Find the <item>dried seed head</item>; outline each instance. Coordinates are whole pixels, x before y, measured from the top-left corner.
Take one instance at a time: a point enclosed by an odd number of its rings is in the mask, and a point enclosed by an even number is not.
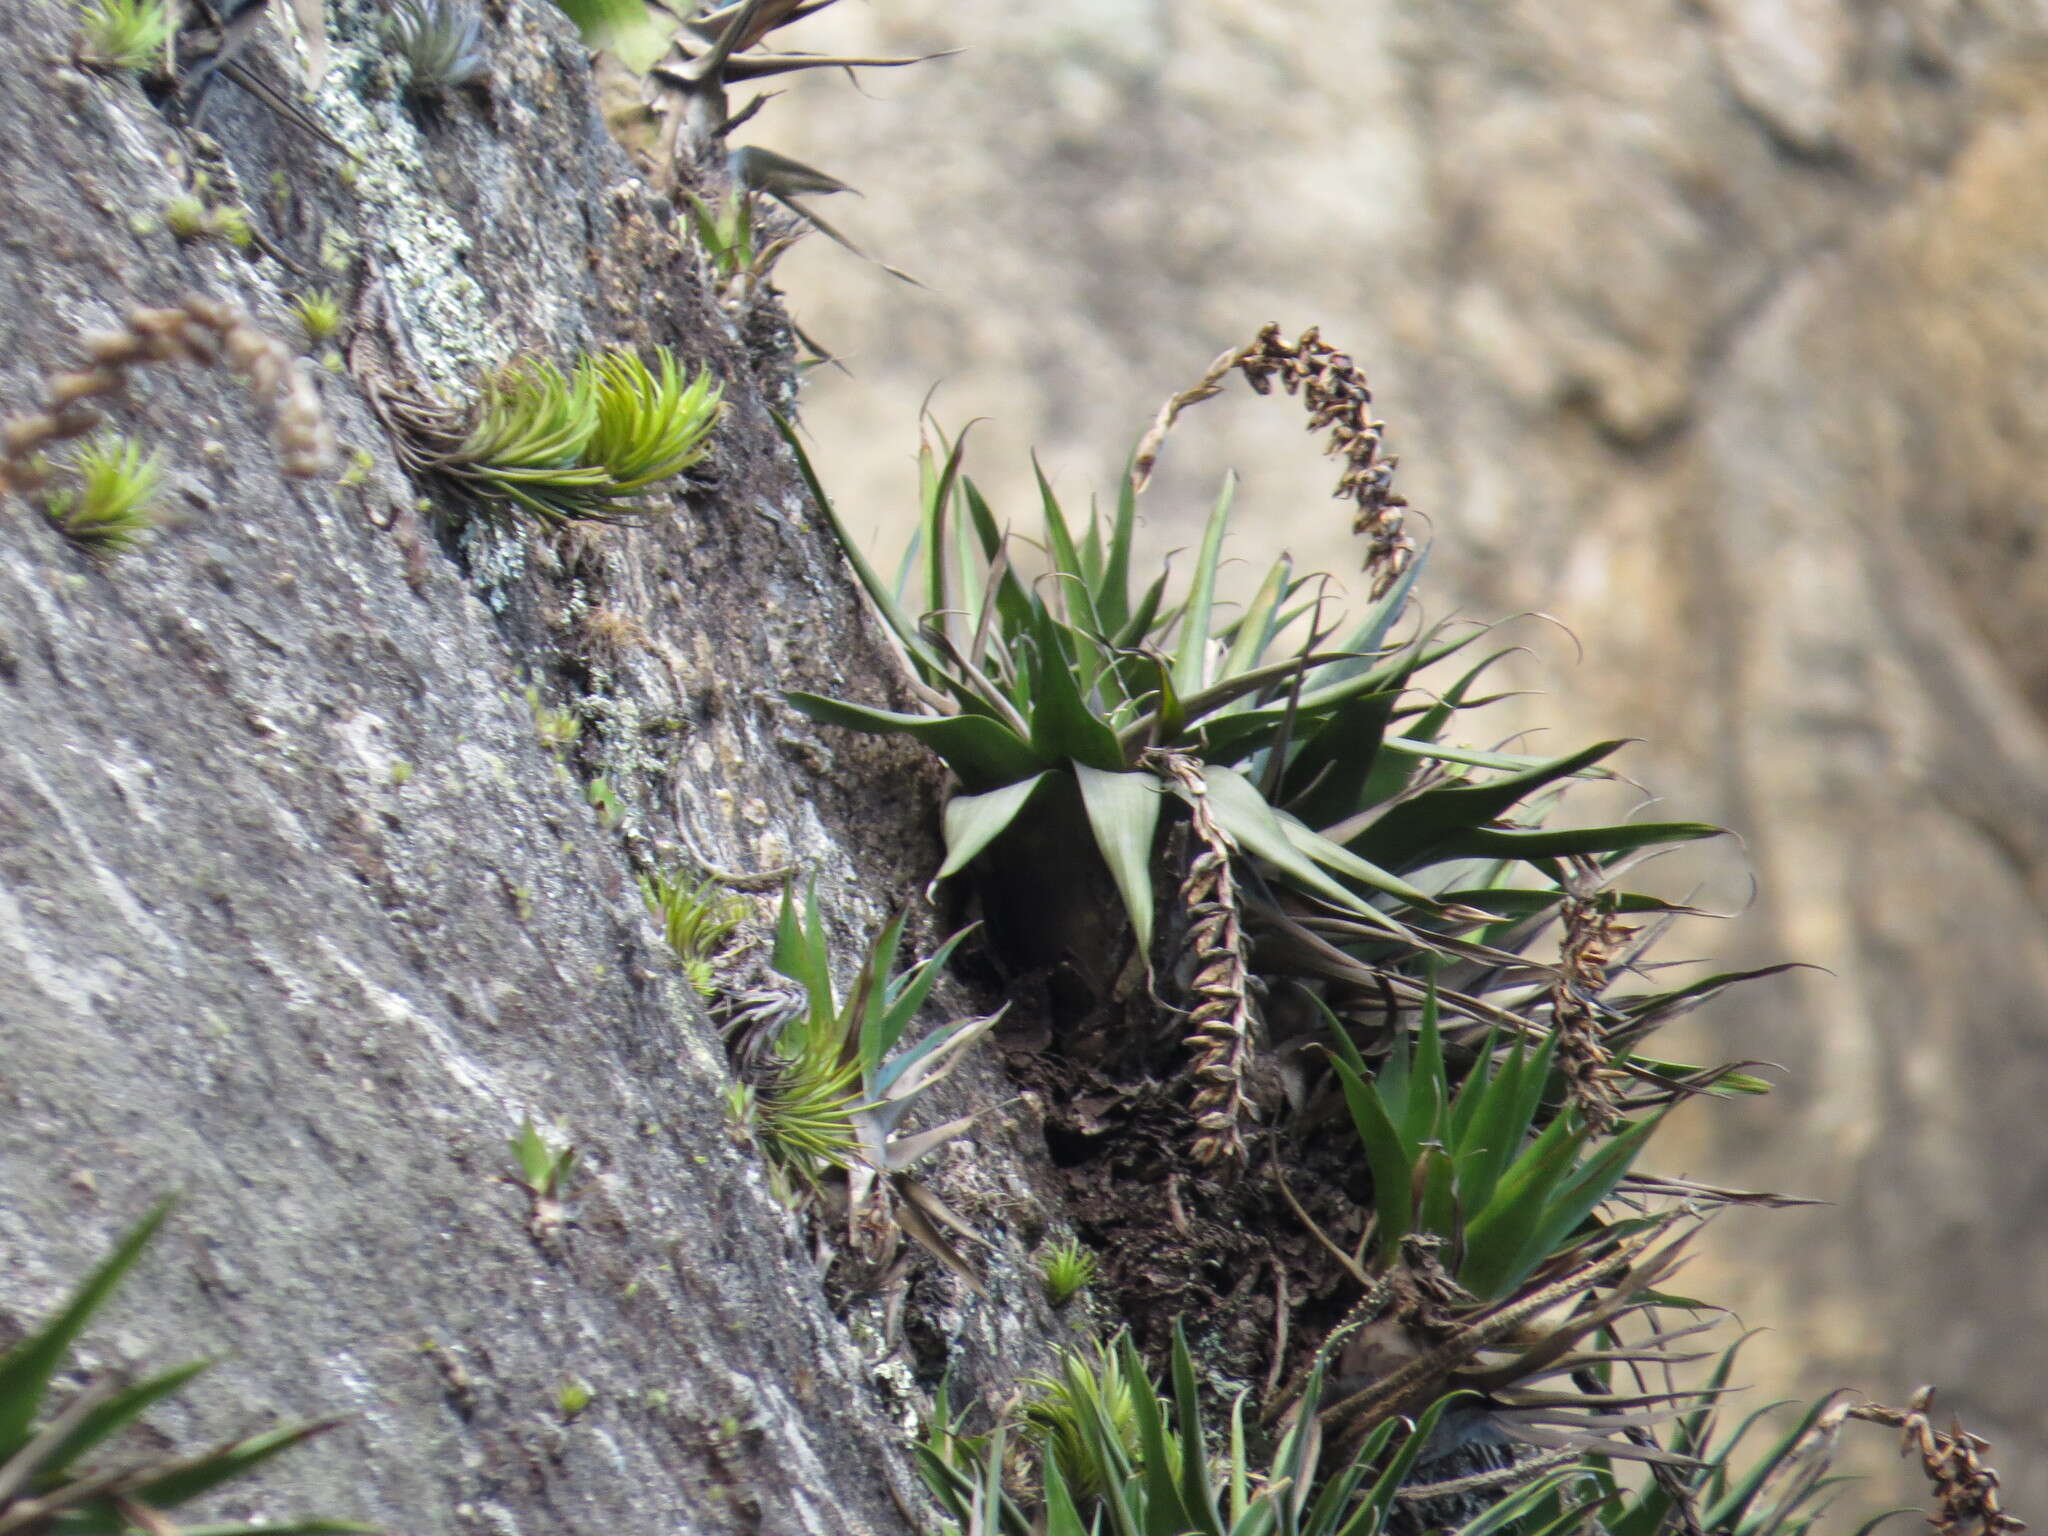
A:
[[[2014,1536],[2027,1527],[2024,1522],[2003,1512],[2001,1505],[1998,1474],[1980,1459],[1990,1448],[1988,1440],[1968,1432],[1953,1419],[1948,1432],[1934,1431],[1929,1416],[1935,1389],[1924,1385],[1915,1392],[1906,1411],[1875,1404],[1851,1405],[1842,1410],[1844,1416],[1902,1430],[1901,1454],[1918,1454],[1936,1498],[1927,1521],[1945,1536]]]
[[[1583,856],[1577,859],[1559,911],[1564,925],[1559,964],[1551,992],[1552,1028],[1558,1040],[1557,1059],[1565,1077],[1568,1094],[1591,1126],[1600,1131],[1612,1130],[1620,1117],[1613,1090],[1613,1071],[1603,1037],[1601,996],[1608,984],[1608,970],[1619,943],[1636,930],[1620,922],[1597,862]]]
[[[61,373],[51,376],[46,387],[47,404],[54,410],[60,410],[78,400],[114,393],[123,387],[125,381],[121,371],[103,366],[82,372]]]
[[[27,457],[47,441],[83,435],[102,419],[85,401],[119,394],[127,387],[126,369],[139,363],[184,360],[212,363],[222,356],[249,377],[252,391],[273,414],[273,440],[286,474],[311,477],[330,467],[335,455],[334,436],[311,379],[285,344],[256,327],[237,305],[195,294],[173,308],[139,307],[129,312],[124,331],[90,333],[83,340],[92,368],[52,374],[46,382],[43,409],[0,425],[0,484],[21,489],[41,482],[26,464]]]
[[[1355,503],[1354,531],[1368,539],[1366,566],[1374,598],[1383,594],[1412,563],[1416,546],[1403,530],[1407,502],[1391,489],[1395,458],[1382,455],[1384,424],[1371,418],[1372,396],[1364,375],[1349,356],[1325,344],[1314,326],[1291,344],[1282,337],[1277,324],[1267,324],[1250,345],[1220,355],[1196,384],[1168,400],[1141,442],[1132,466],[1133,488],[1143,491],[1165,438],[1183,409],[1220,394],[1224,378],[1236,369],[1257,394],[1268,395],[1276,381],[1289,395],[1300,395],[1309,413],[1308,430],[1329,434],[1328,453],[1342,456],[1346,464],[1332,495]]]
[[[1197,1086],[1191,1106],[1198,1127],[1191,1155],[1205,1165],[1246,1159],[1242,1127],[1256,1116],[1246,1089],[1256,1046],[1257,1020],[1252,1006],[1250,976],[1231,864],[1231,844],[1208,810],[1206,785],[1198,762],[1188,754],[1154,751],[1146,755],[1146,765],[1179,786],[1188,805],[1196,847],[1180,889],[1181,906],[1188,919],[1186,950],[1193,960],[1194,975],[1188,989],[1194,999],[1185,1044],[1193,1059],[1189,1074]]]

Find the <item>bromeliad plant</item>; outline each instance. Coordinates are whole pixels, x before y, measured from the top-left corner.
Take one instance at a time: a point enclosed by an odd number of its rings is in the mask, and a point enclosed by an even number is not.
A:
[[[1232,1406],[1229,1426],[1212,1456],[1193,1363],[1184,1339],[1175,1333],[1169,1395],[1154,1386],[1127,1335],[1096,1354],[1069,1356],[1056,1383],[1022,1408],[1014,1432],[1037,1451],[1041,1485],[1035,1494],[1012,1486],[1008,1423],[986,1437],[969,1437],[941,1416],[918,1448],[927,1483],[963,1532],[984,1536],[1375,1536],[1400,1527],[1402,1507],[1422,1505],[1431,1490],[1412,1487],[1411,1478],[1446,1441],[1440,1431],[1456,1399],[1437,1401],[1410,1424],[1383,1423],[1335,1466],[1325,1465],[1326,1438],[1316,1411],[1325,1380],[1318,1366],[1296,1414],[1262,1469],[1252,1453],[1253,1436],[1242,1395]],[[1457,1526],[1459,1536],[1484,1536],[1510,1528],[1547,1505],[1549,1518],[1522,1526],[1526,1536],[1556,1536],[1579,1525],[1604,1499],[1572,1471],[1552,1467],[1494,1479],[1494,1492],[1518,1482],[1524,1485]]]
[[[1540,825],[1568,784],[1613,776],[1603,763],[1624,744],[1609,740],[1554,759],[1457,744],[1452,724],[1495,698],[1480,691],[1497,650],[1437,691],[1417,679],[1486,634],[1431,625],[1397,636],[1424,561],[1405,562],[1360,619],[1330,619],[1321,578],[1297,578],[1283,555],[1241,611],[1227,615],[1216,593],[1234,491],[1225,484],[1185,584],[1133,579],[1136,482],[1125,480],[1113,515],[1076,521],[1039,476],[1045,575],[1025,578],[1025,551],[962,471],[963,443],[926,451],[920,527],[894,586],[881,580],[837,516],[792,434],[789,439],[849,561],[910,665],[924,710],[910,714],[797,691],[789,702],[821,723],[911,737],[938,753],[958,782],[944,813],[946,855],[937,879],[971,871],[1000,886],[1037,832],[1063,865],[1039,877],[1071,887],[1072,837],[1044,832],[1072,825],[1094,848],[1119,895],[1136,950],[1150,966],[1160,898],[1154,881],[1175,827],[1187,828],[1177,898],[1193,992],[1189,1032],[1199,1161],[1242,1157],[1251,1110],[1244,1085],[1260,1044],[1256,984],[1292,980],[1328,997],[1348,1024],[1376,1018],[1383,1030],[1420,1004],[1424,964],[1446,962],[1442,1004],[1462,1037],[1495,1026],[1534,1038],[1570,1015],[1589,1096],[1622,1076],[1646,1082],[1648,1096],[1744,1085],[1728,1076],[1633,1059],[1640,1035],[1696,996],[1653,995],[1624,1020],[1597,994],[1629,962],[1620,916],[1679,910],[1606,885],[1637,853],[1719,833],[1699,822],[1629,822],[1553,831]],[[1557,969],[1520,955],[1556,918],[1574,915],[1583,955],[1561,989],[1549,985]]]
[[[578,1155],[573,1145],[557,1145],[541,1132],[529,1115],[523,1118],[520,1129],[508,1144],[519,1171],[504,1180],[523,1190],[529,1198],[528,1231],[544,1247],[553,1243],[568,1223],[568,1193],[574,1181]]]
[[[43,507],[52,524],[82,548],[106,561],[135,549],[156,527],[165,471],[162,455],[127,434],[103,433],[83,444],[69,465],[78,483],[49,491]]]
[[[713,961],[728,945],[751,909],[744,900],[728,891],[713,875],[694,882],[676,872],[643,876],[639,883],[649,909],[662,926],[665,939],[678,958],[694,990],[708,999],[717,990]]]
[[[1047,1245],[1039,1254],[1039,1273],[1048,1300],[1054,1308],[1063,1308],[1094,1281],[1098,1268],[1097,1258],[1076,1239],[1069,1238]]]
[[[1574,1105],[1546,1109],[1544,1099],[1555,1080],[1558,1037],[1552,1033],[1532,1048],[1524,1037],[1502,1051],[1491,1034],[1471,1067],[1454,1087],[1448,1067],[1434,990],[1425,999],[1414,1050],[1405,1032],[1395,1033],[1392,1052],[1370,1069],[1343,1027],[1330,1015],[1331,1062],[1372,1177],[1373,1218],[1350,1264],[1362,1276],[1365,1241],[1370,1241],[1377,1270],[1392,1268],[1410,1234],[1426,1234],[1442,1245],[1445,1269],[1477,1301],[1494,1301],[1513,1294],[1537,1268],[1572,1256],[1576,1240],[1598,1244],[1607,1234],[1588,1218],[1614,1194],[1661,1117],[1645,1114],[1603,1141],[1597,1122]]]
[[[1001,1015],[955,1021],[905,1047],[903,1040],[965,933],[956,934],[929,957],[896,973],[905,920],[900,914],[873,941],[844,999],[833,985],[831,946],[813,887],[800,904],[786,888],[770,960],[773,969],[801,989],[792,1007],[740,1010],[727,1038],[729,1050],[753,1089],[754,1130],[771,1159],[806,1188],[815,1189],[829,1172],[845,1177],[852,1249],[879,1267],[895,1252],[899,1233],[908,1234],[978,1290],[978,1277],[945,1230],[974,1240],[973,1229],[916,1175],[917,1164],[972,1126],[971,1114],[916,1132],[904,1123],[923,1095],[945,1079]]]
[[[551,529],[577,522],[632,524],[656,515],[638,497],[701,461],[723,410],[722,391],[707,368],[686,384],[683,370],[667,348],[656,348],[654,368],[622,349],[580,359],[568,372],[540,359],[513,364],[487,383],[477,408],[467,414],[384,386],[372,391],[373,404],[396,436],[401,457],[414,472],[442,476],[480,504],[523,511]]]
[[[666,50],[657,42],[651,68],[629,57],[626,64],[645,75],[644,99],[662,124],[654,154],[657,183],[666,186],[677,182],[677,168],[724,138],[766,104],[761,94],[736,113],[730,109],[729,87],[786,74],[818,69],[898,68],[945,56],[941,53],[905,57],[824,55],[771,46],[776,33],[837,3],[833,0],[681,0],[658,8]],[[559,0],[568,11],[616,12],[637,4],[637,0]]]
[[[72,1345],[136,1263],[170,1211],[166,1201],[132,1229],[53,1317],[0,1359],[0,1530],[12,1536],[155,1536],[177,1529],[164,1513],[226,1485],[340,1422],[335,1420],[295,1424],[196,1452],[154,1449],[120,1458],[108,1456],[109,1443],[155,1405],[173,1400],[210,1362],[192,1361],[126,1386],[105,1374],[76,1389],[54,1413],[44,1412],[66,1369]],[[255,1524],[219,1524],[181,1527],[186,1536],[339,1536],[370,1531],[370,1527],[325,1518]]]
[[[169,41],[177,29],[178,17],[166,0],[90,0],[81,7],[78,62],[96,69],[144,72],[165,66]]]

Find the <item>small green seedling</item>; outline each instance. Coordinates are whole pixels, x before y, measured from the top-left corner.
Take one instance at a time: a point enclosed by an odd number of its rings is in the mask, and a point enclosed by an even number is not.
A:
[[[316,288],[292,300],[292,309],[308,341],[316,346],[334,337],[340,330],[344,317],[342,301],[332,288]]]
[[[356,449],[352,455],[348,466],[335,481],[337,488],[357,487],[366,484],[371,471],[375,466],[375,458],[367,449]]]
[[[157,524],[156,507],[165,474],[160,454],[146,451],[138,440],[122,434],[103,433],[80,448],[71,465],[79,484],[54,490],[45,498],[44,509],[54,526],[85,550],[106,560],[133,550]]]
[[[1056,1308],[1063,1307],[1094,1280],[1098,1266],[1096,1257],[1073,1238],[1046,1246],[1039,1256],[1040,1273],[1048,1300]]]
[[[254,233],[247,217],[238,207],[210,205],[199,192],[184,192],[174,196],[163,206],[162,219],[164,227],[181,242],[193,242],[205,239],[218,239],[244,251],[254,244]]]
[[[91,0],[81,9],[81,36],[77,62],[94,69],[145,72],[162,63],[169,42],[176,29],[177,19],[166,0]]]
[[[574,1146],[555,1147],[543,1136],[529,1116],[523,1119],[519,1134],[508,1143],[520,1169],[520,1176],[507,1176],[506,1180],[527,1192],[530,1204],[527,1226],[535,1241],[545,1246],[553,1243],[567,1224],[566,1195],[578,1158]]]
[[[573,747],[580,738],[582,727],[580,719],[571,712],[555,708],[544,702],[538,685],[529,684],[524,693],[530,708],[539,740],[546,749],[559,757]]]
[[[589,1407],[594,1397],[594,1390],[588,1382],[577,1376],[565,1375],[559,1382],[556,1389],[556,1407],[564,1422],[571,1422]]]
[[[585,797],[588,804],[595,810],[600,827],[607,831],[613,831],[623,824],[625,817],[625,806],[605,776],[600,775],[590,779],[585,788]]]

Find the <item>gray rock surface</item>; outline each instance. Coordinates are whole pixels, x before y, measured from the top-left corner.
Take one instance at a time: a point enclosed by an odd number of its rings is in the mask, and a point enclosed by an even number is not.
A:
[[[353,1416],[227,1509],[333,1513],[400,1531],[896,1531],[919,1493],[903,1449],[903,1363],[832,1312],[801,1224],[770,1197],[758,1158],[728,1133],[724,1052],[643,908],[631,860],[813,869],[847,957],[929,865],[937,779],[909,754],[853,741],[822,745],[772,694],[790,683],[886,699],[897,685],[765,414],[781,365],[751,357],[702,292],[687,249],[597,123],[583,53],[551,4],[525,0],[490,22],[491,89],[423,116],[397,95],[367,0],[329,0],[336,54],[315,114],[363,156],[357,168],[226,85],[215,99],[209,198],[240,197],[263,235],[302,268],[173,240],[153,218],[196,168],[138,83],[74,70],[63,0],[23,0],[0,9],[0,418],[29,408],[85,332],[190,290],[238,301],[278,335],[294,334],[284,298],[378,261],[428,370],[458,398],[515,351],[565,359],[596,344],[665,342],[725,379],[730,413],[673,514],[647,529],[550,537],[483,526],[443,539],[344,373],[319,374],[350,471],[338,482],[284,480],[246,392],[219,372],[143,369],[114,422],[160,447],[174,471],[170,522],[143,550],[101,567],[17,497],[0,504],[0,1341],[34,1324],[156,1197],[177,1190],[183,1207],[85,1351],[96,1366],[227,1357],[156,1430],[202,1443],[293,1416]],[[1051,1324],[1013,1227],[1034,1198],[1000,1115],[983,1124],[979,1171],[935,1176],[998,1246],[986,1259],[994,1304],[927,1308],[961,1366],[1042,1358]],[[532,1241],[506,1144],[526,1115],[579,1146],[587,1165],[560,1245]],[[583,722],[565,763],[540,745],[529,694]],[[614,787],[625,825],[608,830],[583,799],[590,774]],[[594,1388],[592,1405],[565,1423],[556,1396],[567,1377]],[[1004,1096],[983,1077],[951,1088],[950,1110]],[[275,33],[256,66],[282,83],[293,64]]]

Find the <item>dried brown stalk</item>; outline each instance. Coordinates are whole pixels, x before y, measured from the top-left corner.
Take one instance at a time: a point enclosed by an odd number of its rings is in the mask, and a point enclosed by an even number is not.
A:
[[[1569,1096],[1595,1130],[1610,1131],[1620,1118],[1614,1094],[1612,1061],[1603,1041],[1598,998],[1607,986],[1609,969],[1619,947],[1635,930],[1619,920],[1597,863],[1581,855],[1566,886],[1560,912],[1564,927],[1560,960],[1551,993],[1552,1023],[1557,1039],[1557,1059],[1565,1077]]]
[[[129,313],[123,330],[90,333],[82,339],[90,364],[83,370],[51,374],[40,410],[0,423],[0,490],[35,491],[51,472],[40,451],[48,444],[88,434],[102,420],[101,412],[88,402],[125,395],[130,367],[153,363],[188,361],[231,368],[246,376],[252,394],[273,412],[272,437],[284,474],[309,478],[332,466],[335,438],[311,379],[287,344],[259,329],[237,305],[194,295],[171,308],[137,308]]]
[[[1193,1057],[1192,1075],[1198,1085],[1192,1106],[1198,1126],[1192,1154],[1199,1163],[1243,1162],[1247,1156],[1241,1129],[1255,1114],[1245,1090],[1255,1044],[1256,1019],[1252,1007],[1240,905],[1231,866],[1232,846],[1208,809],[1206,784],[1197,761],[1185,753],[1154,751],[1146,755],[1147,766],[1174,780],[1185,796],[1197,845],[1179,894],[1190,923],[1187,943],[1196,967],[1190,988],[1195,1000],[1185,1043]]]
[[[2004,1513],[2000,1506],[1998,1473],[1981,1463],[1980,1456],[1990,1449],[1989,1442],[1964,1430],[1953,1418],[1947,1432],[1934,1430],[1929,1418],[1935,1389],[1926,1385],[1915,1391],[1906,1410],[1871,1404],[1848,1406],[1846,1416],[1903,1431],[1901,1455],[1919,1453],[1924,1472],[1935,1492],[1935,1506],[1927,1521],[1945,1536],[2000,1536],[2025,1530],[2025,1522]]]
[[[1346,465],[1333,495],[1357,505],[1354,530],[1369,541],[1365,565],[1374,598],[1383,594],[1413,561],[1415,546],[1404,530],[1406,501],[1390,486],[1397,459],[1382,454],[1384,424],[1371,417],[1372,396],[1364,375],[1349,356],[1325,344],[1314,326],[1292,344],[1283,339],[1277,324],[1268,323],[1249,345],[1220,354],[1196,384],[1168,400],[1141,442],[1131,470],[1134,490],[1143,491],[1165,438],[1184,409],[1221,393],[1223,379],[1236,369],[1259,395],[1269,394],[1276,380],[1289,395],[1300,395],[1309,413],[1308,431],[1329,433],[1328,453],[1342,455]]]

